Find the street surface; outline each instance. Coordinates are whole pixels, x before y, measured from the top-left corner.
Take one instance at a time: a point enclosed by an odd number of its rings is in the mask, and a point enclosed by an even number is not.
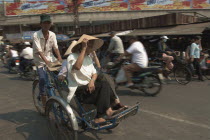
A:
[[[124,121],[116,128],[110,131],[88,132],[83,133],[79,135],[80,140],[108,140],[112,139],[117,140],[210,140],[210,81],[200,82],[195,80],[186,86],[180,85],[174,82],[164,86],[161,93],[155,97],[146,97],[142,94],[139,94],[128,89],[121,87],[118,92],[120,98],[123,104],[132,105],[138,102],[142,103],[141,104],[140,112],[135,116],[131,117]],[[51,137],[47,127],[47,120],[36,112],[32,99],[32,82],[20,80],[16,74],[8,74],[5,68],[0,67],[0,140],[51,140]]]

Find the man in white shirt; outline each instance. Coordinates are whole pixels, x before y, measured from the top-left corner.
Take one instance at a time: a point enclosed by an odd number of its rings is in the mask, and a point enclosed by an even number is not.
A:
[[[39,88],[41,99],[42,99],[43,107],[45,107],[47,96],[46,97],[45,86],[45,78],[46,73],[44,69],[44,66],[48,65],[49,67],[51,63],[56,61],[57,60],[54,56],[53,53],[53,49],[59,61],[62,61],[58,47],[55,33],[54,33],[48,30],[50,29],[52,24],[51,19],[49,15],[41,15],[40,18],[40,22],[41,30],[38,31],[34,33],[33,38],[33,47],[34,61],[37,67],[38,67],[39,83]]]
[[[116,32],[112,31],[114,32],[112,32],[109,34],[111,37],[111,39],[108,50],[107,50],[109,54],[109,56],[111,60],[112,63],[115,59],[124,54],[124,48],[122,40],[121,41],[120,37],[116,36]]]
[[[33,49],[29,46],[31,46],[30,43],[31,42],[24,42],[24,44],[23,44],[25,48],[24,48],[20,54],[21,59],[20,64],[20,71],[23,72],[24,72],[25,69],[28,64],[31,63],[32,59],[33,61]]]
[[[133,72],[137,72],[141,70],[142,68],[146,68],[148,65],[148,58],[147,53],[143,45],[139,40],[138,42],[138,37],[134,36],[131,36],[129,39],[130,47],[126,50],[124,55],[118,58],[117,60],[119,60],[124,56],[132,56],[132,64],[127,65],[123,67],[123,70],[124,68],[127,79],[127,83],[126,87],[130,87],[134,85],[131,78]]]

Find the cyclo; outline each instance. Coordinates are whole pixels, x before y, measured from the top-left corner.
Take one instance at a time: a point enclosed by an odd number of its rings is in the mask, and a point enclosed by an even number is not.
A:
[[[33,94],[32,92],[34,104],[38,112],[43,115],[46,115],[48,119],[48,127],[50,132],[54,139],[60,139],[71,140],[69,139],[78,140],[78,134],[87,130],[99,130],[110,129],[114,128],[119,125],[120,122],[125,119],[136,114],[139,109],[139,103],[125,110],[115,115],[111,119],[107,119],[105,123],[97,123],[99,124],[94,123],[94,119],[96,115],[96,111],[95,107],[83,103],[80,97],[77,95],[80,95],[76,93],[73,99],[69,105],[65,99],[64,89],[68,90],[67,89],[67,81],[61,82],[57,78],[58,72],[57,70],[50,70],[45,66],[46,74],[46,78],[47,80],[45,86],[48,98],[45,109],[44,109],[41,101],[39,95],[39,81],[38,79],[33,82]]]

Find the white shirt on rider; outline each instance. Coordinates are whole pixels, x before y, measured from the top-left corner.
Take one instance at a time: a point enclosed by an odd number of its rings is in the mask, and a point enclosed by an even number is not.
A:
[[[12,58],[13,57],[18,57],[18,52],[15,50],[10,50]]]
[[[57,60],[54,56],[53,53],[52,48],[54,48],[58,49],[58,47],[55,33],[54,33],[50,31],[49,32],[49,37],[47,41],[45,41],[44,34],[43,36],[42,30],[40,30],[36,32],[33,35],[33,45],[34,61],[35,63],[39,68],[45,66],[45,62],[44,61],[38,53],[39,52],[43,52],[43,53],[47,60],[51,62],[55,62]]]
[[[33,59],[33,49],[30,47],[25,47],[27,48],[23,49],[20,55],[22,57],[26,59],[30,59],[28,60]]]
[[[74,53],[72,53],[68,56],[67,61],[67,66],[68,74],[67,72],[68,78],[67,76],[68,83],[69,93],[67,97],[67,100],[69,104],[71,100],[75,93],[78,86],[87,85],[90,81],[92,77],[92,75],[97,73],[95,68],[93,64],[93,62],[90,56],[85,56],[82,66],[80,70],[72,70],[72,68],[75,63],[76,62],[79,55],[80,54]]]
[[[130,47],[126,50],[129,54],[132,54],[132,63],[135,63],[142,68],[144,68],[148,66],[148,58],[147,53],[142,43],[138,41],[137,41],[133,43],[132,43]]]

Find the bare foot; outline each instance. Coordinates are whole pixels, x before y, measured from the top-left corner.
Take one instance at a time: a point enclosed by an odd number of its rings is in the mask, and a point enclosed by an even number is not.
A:
[[[107,121],[103,118],[95,118],[94,121],[96,123],[101,123]]]

